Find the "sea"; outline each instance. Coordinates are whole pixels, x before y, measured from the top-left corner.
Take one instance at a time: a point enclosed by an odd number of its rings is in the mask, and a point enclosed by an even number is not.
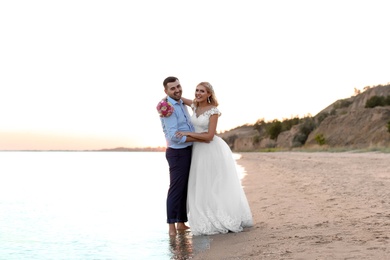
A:
[[[87,260],[172,259],[191,259],[198,253],[209,249],[212,242],[212,236],[192,236],[191,231],[181,232],[175,237],[169,237],[166,219],[166,196],[169,185],[169,170],[164,152],[109,152],[27,151],[2,151],[0,155],[0,260]],[[237,163],[239,178],[243,178],[246,170]],[[235,159],[239,159],[239,154],[233,154]]]

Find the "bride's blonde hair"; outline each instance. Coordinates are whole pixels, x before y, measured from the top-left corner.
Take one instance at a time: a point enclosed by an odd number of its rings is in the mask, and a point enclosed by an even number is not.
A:
[[[197,85],[197,86],[201,86],[205,87],[208,93],[211,94],[211,95],[208,100],[208,103],[216,107],[219,105],[218,101],[215,94],[214,90],[212,86],[209,82],[202,82]],[[194,99],[194,101],[196,108],[199,104]]]

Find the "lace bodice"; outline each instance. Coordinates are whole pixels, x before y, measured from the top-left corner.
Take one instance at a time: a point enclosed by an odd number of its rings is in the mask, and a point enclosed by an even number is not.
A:
[[[193,110],[194,112],[191,118],[191,121],[195,129],[195,132],[199,133],[206,132],[208,131],[209,123],[209,119],[211,115],[218,114],[219,117],[221,114],[217,107],[213,107],[205,112],[198,116],[196,114],[196,107],[194,107]]]

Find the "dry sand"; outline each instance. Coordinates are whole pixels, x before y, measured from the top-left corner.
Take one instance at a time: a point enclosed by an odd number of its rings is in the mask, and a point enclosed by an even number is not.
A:
[[[351,259],[390,259],[390,154],[378,153],[317,153],[284,152],[280,153],[243,153],[238,163],[244,167],[247,174],[242,182],[251,208],[254,220],[254,227],[247,229],[242,232],[211,236],[212,242],[209,250],[197,254],[193,259]]]

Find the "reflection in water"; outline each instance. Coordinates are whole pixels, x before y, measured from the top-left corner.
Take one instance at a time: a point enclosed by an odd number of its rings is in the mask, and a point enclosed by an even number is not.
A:
[[[163,221],[166,217],[166,194],[169,183],[167,163],[164,154],[159,152],[131,152],[127,153],[97,152],[0,152],[0,259],[14,260],[25,259],[67,259],[78,260],[101,259],[126,259],[149,260],[172,259],[191,259],[201,252],[209,249],[212,236],[193,236],[191,231],[180,233],[171,240],[167,233],[167,224]],[[142,209],[144,214],[134,214],[134,209]],[[165,169],[166,174],[161,174],[162,169]],[[138,223],[148,223],[147,227]],[[152,190],[154,196],[149,196]]]
[[[185,260],[192,259],[196,254],[206,250],[210,249],[210,242],[213,240],[208,236],[192,236],[192,233],[189,230],[185,231],[178,231],[177,236],[171,236],[169,240],[169,251],[171,255],[170,260]],[[246,174],[245,168],[240,165],[236,164],[240,180],[242,180]],[[233,154],[236,161],[241,158],[241,154]]]
[[[210,238],[207,236],[192,236],[191,232],[187,231],[182,232],[178,232],[177,236],[170,237],[170,245],[171,259],[180,260],[184,260],[191,259],[195,254],[210,248]]]

